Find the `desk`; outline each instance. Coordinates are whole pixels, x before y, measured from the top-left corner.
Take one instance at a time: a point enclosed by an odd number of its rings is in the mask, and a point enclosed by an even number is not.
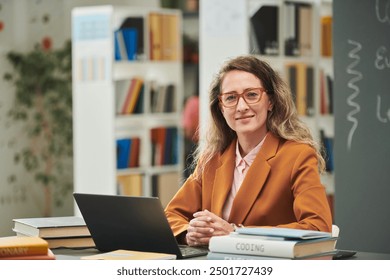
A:
[[[53,252],[56,256],[57,260],[78,260],[82,257],[102,253],[97,250],[98,249],[91,248],[87,249],[83,249],[81,250],[73,249],[54,249],[52,250]],[[358,252],[353,256],[344,260],[390,260],[390,254],[379,253],[369,252]],[[191,259],[202,260],[207,260],[207,256],[203,256],[201,257],[193,258]]]

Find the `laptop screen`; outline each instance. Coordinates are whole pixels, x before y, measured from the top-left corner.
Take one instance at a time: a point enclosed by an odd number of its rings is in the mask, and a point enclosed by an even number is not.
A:
[[[179,247],[166,218],[162,205],[158,198],[152,197],[137,197],[113,195],[88,194],[74,193],[74,197],[98,250],[104,252],[120,249],[176,254],[181,259],[181,255]]]

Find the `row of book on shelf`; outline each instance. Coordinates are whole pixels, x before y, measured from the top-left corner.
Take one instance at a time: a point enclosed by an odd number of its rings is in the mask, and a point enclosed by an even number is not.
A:
[[[153,60],[178,60],[180,57],[180,19],[178,14],[158,12],[151,12],[145,16],[132,16],[126,17],[114,33],[115,60],[119,61],[124,60],[142,60],[146,59]],[[150,44],[147,46],[147,41]]]
[[[325,232],[306,230],[282,228],[271,227],[267,228],[239,228],[234,232],[228,235],[222,236],[215,236],[210,239],[209,248],[208,259],[221,260],[243,260],[270,259],[277,260],[290,259],[295,260],[302,259],[323,260],[332,259],[337,252],[336,243],[338,238],[331,235],[331,233]]]
[[[178,129],[175,127],[159,127],[151,129],[150,134],[152,144],[151,163],[152,166],[174,165],[178,163]],[[139,162],[140,158],[141,140],[139,137],[124,137],[116,140],[117,169],[124,169],[138,167],[140,166]]]
[[[180,186],[180,176],[179,172],[165,172],[167,173],[154,174],[151,178],[151,195],[154,197],[158,197],[161,202],[162,206],[165,207],[177,192]],[[140,173],[135,174],[121,174],[117,176],[118,193],[121,195],[132,196],[142,196],[143,194],[144,175]]]
[[[313,13],[313,9],[311,5],[307,3],[303,3],[287,1],[284,4],[285,16],[283,17],[285,24],[284,48],[286,56],[308,56],[312,55]],[[259,9],[252,14],[250,19],[253,42],[255,48],[259,54],[270,55],[279,55],[279,6],[275,5],[261,5]],[[327,15],[321,17],[321,56],[332,56],[332,38],[331,33],[332,17]]]
[[[168,113],[176,111],[176,86],[173,84],[160,84],[155,81],[146,81],[141,77],[134,77],[130,79],[118,81],[116,84],[116,114],[118,115],[137,114],[144,113],[144,105],[145,95],[149,95],[150,99],[149,110],[152,113]]]
[[[303,116],[313,116],[315,112],[315,108],[314,87],[315,83],[313,66],[303,62],[293,62],[285,64],[286,80],[291,90],[298,113]],[[320,73],[320,114],[325,115],[333,113],[333,78],[322,69],[321,68]]]

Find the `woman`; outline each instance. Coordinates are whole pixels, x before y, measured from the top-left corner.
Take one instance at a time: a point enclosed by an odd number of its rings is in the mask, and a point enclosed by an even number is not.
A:
[[[229,234],[238,226],[271,226],[331,232],[332,221],[330,209],[327,200],[324,186],[320,182],[319,171],[324,171],[324,160],[321,155],[319,147],[312,137],[309,130],[299,119],[289,89],[277,73],[266,63],[252,56],[241,56],[232,59],[224,65],[212,83],[210,90],[210,108],[212,118],[206,141],[197,152],[195,171],[187,180],[166,208],[166,214],[171,227],[179,242],[193,246],[207,245],[212,236]]]

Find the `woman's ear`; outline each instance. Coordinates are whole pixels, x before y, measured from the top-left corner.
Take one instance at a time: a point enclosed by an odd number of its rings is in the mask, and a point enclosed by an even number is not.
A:
[[[272,105],[271,101],[269,101],[268,110],[268,111],[272,111],[273,107],[273,103]]]

